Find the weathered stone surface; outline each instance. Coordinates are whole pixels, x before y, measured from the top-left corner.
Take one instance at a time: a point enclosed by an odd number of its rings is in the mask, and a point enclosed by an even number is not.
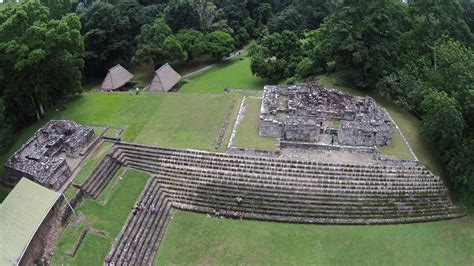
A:
[[[369,97],[353,96],[336,90],[323,88],[314,84],[299,84],[291,86],[265,86],[260,116],[259,135],[295,141],[303,141],[314,142],[319,140],[320,134],[328,131],[321,129],[324,121],[341,120],[341,127],[338,132],[338,138],[340,143],[348,145],[367,146],[391,144],[392,134],[388,118],[383,110],[377,106],[374,100]]]
[[[44,127],[40,129],[13,155],[9,159],[5,164],[5,168],[14,176],[18,178],[26,177],[47,187],[55,189],[59,189],[70,175],[71,171],[64,157],[64,155],[75,157],[79,156],[80,151],[86,147],[94,139],[94,133],[93,129],[81,125],[69,120],[50,120]]]

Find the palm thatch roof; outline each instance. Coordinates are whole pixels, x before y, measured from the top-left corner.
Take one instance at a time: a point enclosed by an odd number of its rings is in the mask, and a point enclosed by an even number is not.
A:
[[[119,64],[117,64],[117,65],[108,70],[108,73],[103,82],[101,88],[101,90],[107,91],[111,91],[119,89],[121,87],[132,80],[134,76],[132,74]]]
[[[167,63],[161,67],[157,70],[156,69],[155,74],[149,89],[149,91],[154,92],[167,92],[171,90],[181,79],[181,76]]]

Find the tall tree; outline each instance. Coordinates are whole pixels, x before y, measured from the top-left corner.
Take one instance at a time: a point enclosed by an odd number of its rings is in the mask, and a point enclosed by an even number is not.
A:
[[[357,85],[361,87],[369,87],[374,86],[379,79],[392,72],[402,64],[401,55],[405,52],[401,47],[401,41],[403,33],[407,31],[411,25],[406,12],[406,6],[399,2],[390,0],[372,1],[364,1],[346,0],[343,7],[337,12],[329,16],[323,25],[328,29],[325,39],[331,49],[330,53],[336,63],[336,67],[344,71],[350,79]]]
[[[178,32],[176,36],[177,40],[181,43],[184,51],[186,52],[188,61],[193,60],[197,56],[201,55],[207,52],[207,48],[208,44],[205,35],[201,32],[191,29],[186,29]]]
[[[7,118],[18,126],[35,118],[41,118],[47,105],[53,103],[55,99],[67,94],[81,91],[80,83],[82,75],[83,62],[82,57],[84,49],[82,37],[80,33],[80,23],[78,17],[73,14],[64,15],[60,20],[52,20],[48,9],[36,1],[24,1],[19,4],[9,5],[5,8],[0,9],[0,69],[3,69],[3,80],[0,81],[2,90],[0,94],[4,97]]]
[[[136,64],[144,63],[152,65],[154,68],[158,67],[167,62],[179,59],[185,59],[185,54],[181,45],[181,44],[173,34],[170,28],[163,19],[159,18],[151,25],[146,24],[142,27],[140,35],[137,36],[138,46],[132,61]]]
[[[172,30],[173,32],[177,32],[182,29],[193,29],[200,30],[202,27],[201,23],[201,19],[198,12],[192,2],[187,0],[177,0],[170,3],[167,8],[165,12],[165,16],[166,22]]]
[[[105,2],[95,2],[81,13],[82,30],[85,40],[85,47],[88,53],[86,61],[86,66],[87,74],[92,75],[103,75],[107,69],[119,63],[126,66],[130,64],[130,60],[137,45],[136,41],[136,37],[140,32],[141,26],[148,20],[144,13],[145,9],[134,0],[119,0],[118,4],[113,5]]]
[[[225,56],[228,56],[234,49],[234,39],[228,33],[219,31],[216,31],[209,34],[208,35],[208,52],[212,55],[217,58],[221,58]]]

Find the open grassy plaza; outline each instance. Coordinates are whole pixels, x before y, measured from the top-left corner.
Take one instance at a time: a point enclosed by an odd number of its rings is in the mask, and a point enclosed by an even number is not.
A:
[[[435,222],[389,225],[328,225],[283,223],[249,220],[220,219],[205,214],[173,209],[169,223],[154,260],[155,265],[374,265],[474,265],[474,220],[470,217]],[[44,118],[22,132],[9,153],[0,158],[2,164],[39,128],[51,119],[70,119],[85,125],[112,127],[108,137],[120,136],[124,142],[170,148],[225,152],[234,128],[233,146],[266,150],[274,150],[277,144],[276,139],[258,136],[258,128],[262,89],[268,81],[252,76],[250,69],[250,59],[244,56],[229,60],[210,69],[186,79],[178,93],[158,93],[144,92],[137,96],[124,92],[105,93],[91,92],[69,97],[62,108],[48,113]],[[51,261],[51,265],[101,265],[109,252],[142,192],[151,178],[150,174],[126,165],[117,172],[96,199],[86,198],[76,208],[60,235]],[[379,103],[388,110],[396,121],[422,163],[436,174],[442,174],[438,156],[432,147],[422,137],[419,128],[419,121],[413,116],[380,99],[376,98]],[[112,142],[106,142],[85,160],[72,184],[81,185],[113,147]],[[382,148],[381,154],[400,159],[413,159],[400,135],[396,132],[392,145]],[[322,85],[336,88],[359,95],[365,93],[335,83],[335,76],[319,76]],[[246,102],[242,120],[235,126],[244,97]],[[66,191],[66,198],[71,199],[78,189],[71,187]],[[225,88],[249,89],[249,91],[224,93]]]

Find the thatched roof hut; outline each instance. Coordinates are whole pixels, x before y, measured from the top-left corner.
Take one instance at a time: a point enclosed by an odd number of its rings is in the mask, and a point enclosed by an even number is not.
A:
[[[111,91],[116,90],[120,88],[132,80],[134,76],[127,70],[119,64],[117,64],[117,65],[108,70],[108,73],[103,82],[101,88],[101,90],[106,91]]]
[[[181,79],[181,76],[167,63],[161,67],[157,70],[156,69],[155,74],[150,86],[149,91],[154,92],[167,92],[171,90],[176,84],[178,84]]]

